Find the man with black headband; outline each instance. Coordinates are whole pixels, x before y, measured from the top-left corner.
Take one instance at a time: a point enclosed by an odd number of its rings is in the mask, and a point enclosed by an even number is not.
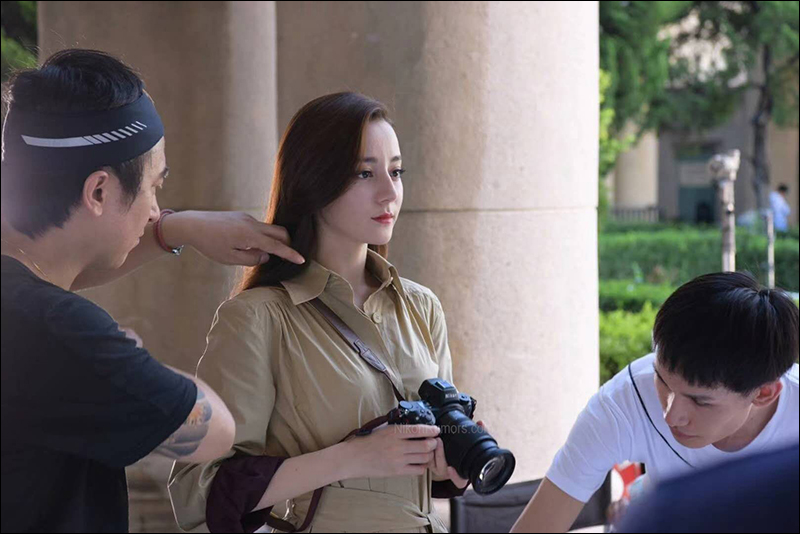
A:
[[[2,200],[2,531],[117,532],[128,530],[125,468],[152,452],[189,462],[203,462],[219,457],[231,448],[235,431],[232,416],[217,395],[200,380],[161,365],[126,335],[105,311],[71,291],[111,281],[162,255],[179,254],[181,245],[191,245],[207,257],[225,264],[256,265],[273,253],[300,264],[305,260],[288,246],[287,231],[260,223],[242,213],[160,212],[155,195],[167,176],[163,125],[141,79],[128,67],[106,53],[69,49],[48,58],[40,68],[19,73],[10,81],[5,97],[8,109],[3,131]]]

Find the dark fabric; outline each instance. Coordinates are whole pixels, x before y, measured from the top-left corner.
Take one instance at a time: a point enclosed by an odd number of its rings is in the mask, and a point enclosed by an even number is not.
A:
[[[434,481],[432,484],[432,498],[447,499],[461,496],[465,493],[469,486],[469,484],[463,488],[458,488],[450,479],[445,481]]]
[[[43,113],[24,109],[12,104],[9,109],[3,131],[4,153],[2,173],[47,173],[67,171],[76,175],[86,175],[106,165],[115,165],[135,158],[147,152],[157,144],[164,135],[163,124],[151,99],[143,94],[138,100],[128,105],[111,110],[66,114]],[[54,140],[62,144],[68,139],[70,144],[79,146],[37,146],[42,143],[41,139]]]
[[[800,449],[796,447],[734,461],[694,474],[665,482],[639,503],[634,502],[622,522],[619,532],[788,532],[797,533],[800,529],[800,512],[797,507],[800,500]]]
[[[124,468],[152,452],[182,424],[196,404],[197,390],[194,383],[164,367],[120,331],[117,323],[103,310],[86,299],[41,280],[18,261],[2,255],[2,495],[2,531],[91,532],[123,532],[128,530],[127,488]]]
[[[267,523],[272,507],[252,512],[266,492],[271,480],[286,458],[263,456],[239,456],[224,461],[216,473],[209,492],[206,508],[206,524],[211,532],[228,532],[235,533],[254,532]]]

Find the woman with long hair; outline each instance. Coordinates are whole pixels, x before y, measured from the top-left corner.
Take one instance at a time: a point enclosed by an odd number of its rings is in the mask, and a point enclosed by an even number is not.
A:
[[[266,523],[285,531],[442,532],[445,528],[432,512],[431,497],[458,494],[468,484],[446,462],[437,426],[381,426],[342,442],[344,437],[397,407],[399,398],[416,399],[420,383],[435,376],[451,381],[452,367],[442,306],[430,289],[400,277],[385,256],[403,200],[403,171],[399,143],[384,105],[358,93],[341,93],[324,96],[307,104],[294,116],[280,144],[266,221],[287,229],[293,248],[310,261],[299,266],[275,256],[246,275],[241,292],[218,309],[197,373],[222,396],[237,422],[236,444],[226,457],[204,465],[175,465],[169,490],[180,526],[188,531],[204,524],[212,531],[254,531]],[[365,360],[335,325],[338,319],[385,367],[383,374]]]

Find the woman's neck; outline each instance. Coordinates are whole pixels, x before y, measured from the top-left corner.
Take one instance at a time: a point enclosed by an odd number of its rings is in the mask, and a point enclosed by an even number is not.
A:
[[[324,267],[342,277],[350,284],[354,294],[354,303],[357,307],[362,308],[367,299],[378,287],[375,279],[367,272],[366,265],[368,250],[367,244],[360,244],[326,236],[320,236],[315,256],[315,260]]]

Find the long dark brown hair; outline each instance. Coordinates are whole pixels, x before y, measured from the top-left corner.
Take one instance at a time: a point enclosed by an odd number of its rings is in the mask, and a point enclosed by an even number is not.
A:
[[[342,195],[356,178],[364,128],[371,120],[389,120],[387,108],[381,103],[358,93],[343,92],[323,96],[311,101],[298,111],[292,119],[280,143],[271,190],[266,223],[285,227],[291,238],[291,246],[308,260],[313,256],[317,242],[316,216],[320,211]],[[265,286],[277,286],[282,281],[297,277],[309,264],[297,265],[273,254],[267,263],[249,269],[245,274],[239,291]],[[369,246],[385,257],[388,252],[388,245]]]

